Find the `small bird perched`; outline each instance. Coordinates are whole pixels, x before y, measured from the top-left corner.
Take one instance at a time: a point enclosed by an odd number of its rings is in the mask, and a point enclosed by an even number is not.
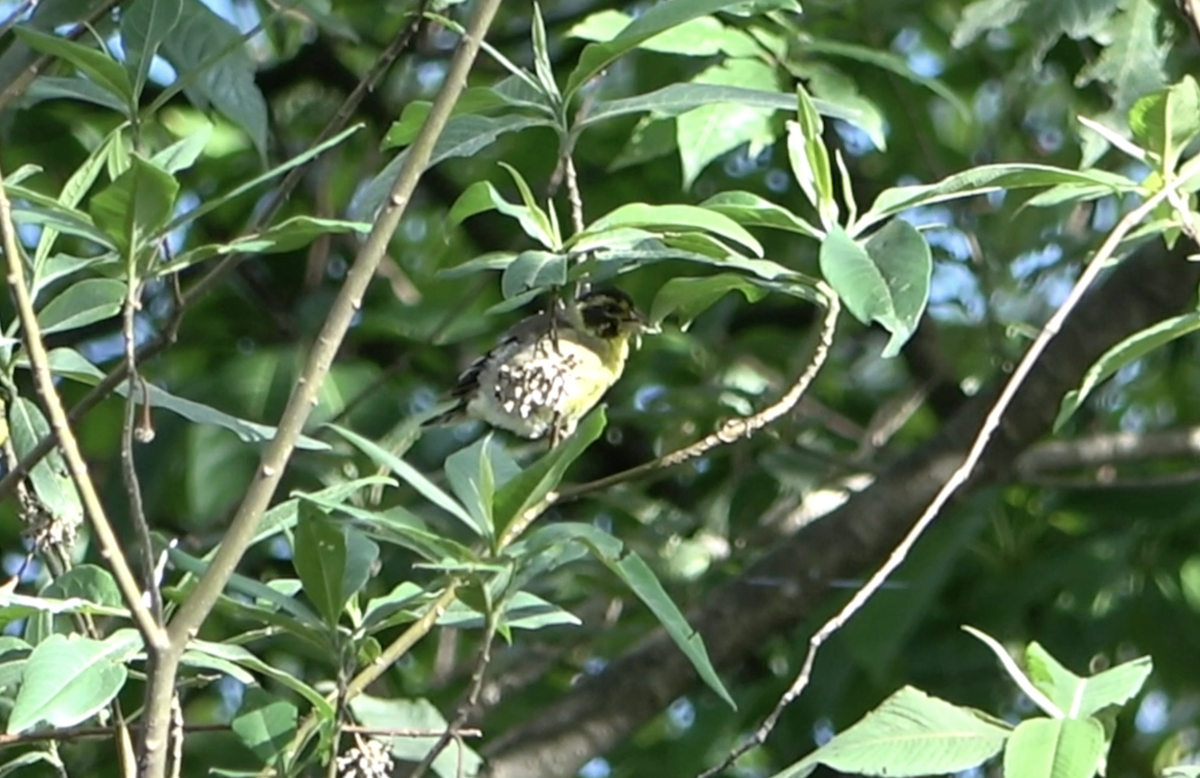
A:
[[[460,376],[450,393],[457,402],[452,409],[424,423],[430,425],[453,423],[473,418],[533,440],[550,434],[552,446],[569,436],[580,421],[620,377],[625,367],[631,337],[653,330],[635,307],[630,297],[617,289],[596,289],[556,309],[555,313],[543,312],[520,321],[505,334],[495,348],[473,362]]]

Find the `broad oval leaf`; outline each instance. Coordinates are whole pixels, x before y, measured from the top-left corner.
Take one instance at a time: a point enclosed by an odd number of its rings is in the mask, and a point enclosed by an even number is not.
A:
[[[17,693],[8,722],[7,733],[16,734],[30,730],[42,722],[55,727],[68,727],[86,720],[107,705],[122,688],[127,676],[127,668],[114,657],[114,648],[108,643],[87,638],[69,638],[55,633],[33,649],[27,661],[20,688]]]
[[[329,625],[336,625],[346,604],[368,581],[379,555],[378,545],[348,522],[332,520],[312,504],[305,502],[300,505],[299,520],[295,533],[293,563],[303,585],[305,592]]]
[[[746,276],[724,273],[711,276],[674,278],[661,287],[651,306],[650,318],[653,323],[661,323],[667,316],[676,313],[681,323],[681,328],[686,330],[697,316],[731,291],[738,291],[750,302],[757,302],[769,292]]]
[[[822,273],[853,315],[865,324],[877,322],[892,334],[883,352],[884,357],[894,357],[916,328],[928,298],[932,266],[931,252],[923,236],[909,223],[897,218],[873,235],[863,246],[854,241],[839,227],[832,228],[821,246],[819,259]]]
[[[1096,774],[1105,749],[1104,727],[1095,719],[1061,719],[1035,718],[1021,722],[1009,738],[1004,757],[1004,775],[1023,778],[1091,778]]]
[[[505,267],[501,280],[501,290],[504,297],[510,299],[531,292],[538,292],[548,287],[564,285],[567,281],[568,259],[566,255],[543,251],[524,251]]]
[[[115,316],[120,310],[126,295],[126,286],[124,282],[112,279],[86,279],[73,284],[47,303],[38,314],[38,322],[44,334],[63,331],[85,326]]]
[[[904,687],[871,712],[800,762],[779,774],[791,776],[803,774],[801,768],[823,764],[837,771],[855,774],[882,775],[898,778],[948,774],[976,767],[999,752],[1010,734],[1009,730],[984,720],[967,709],[956,706],[911,687]]]

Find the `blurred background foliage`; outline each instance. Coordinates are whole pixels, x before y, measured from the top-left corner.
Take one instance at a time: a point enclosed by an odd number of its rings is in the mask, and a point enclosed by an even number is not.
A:
[[[809,691],[789,709],[774,736],[729,774],[767,775],[802,755],[904,684],[1006,716],[1027,712],[986,652],[958,628],[968,623],[1015,645],[1035,639],[1076,672],[1151,653],[1156,672],[1119,727],[1108,775],[1145,775],[1200,749],[1197,653],[1200,648],[1200,519],[1194,456],[1177,455],[1061,473],[1013,471],[949,509],[888,587],[823,650]],[[1167,0],[805,1],[803,13],[721,18],[779,45],[754,73],[722,70],[725,56],[638,51],[612,66],[597,88],[608,98],[638,94],[706,74],[741,84],[763,75],[785,92],[800,78],[816,98],[861,111],[887,145],[877,149],[862,126],[827,119],[826,141],[845,155],[855,196],[864,205],[886,186],[930,182],[977,164],[1014,161],[1103,167],[1138,176],[1137,166],[1075,120],[1080,115],[1122,132],[1129,105],[1199,64],[1186,17]],[[798,412],[767,431],[655,479],[628,483],[553,510],[543,519],[596,522],[646,557],[684,611],[794,530],[781,521],[795,506],[853,474],[877,472],[933,437],[966,400],[1001,377],[1065,294],[1085,258],[1120,215],[1119,201],[1026,209],[1026,193],[999,193],[910,212],[934,248],[932,299],[920,331],[897,360],[880,360],[885,333],[843,318],[829,362]],[[529,247],[513,221],[485,213],[447,231],[446,212],[470,183],[488,179],[515,199],[501,159],[543,192],[557,163],[552,132],[537,128],[504,136],[483,151],[429,170],[326,383],[311,429],[335,446],[331,453],[298,452],[281,491],[315,488],[372,472],[374,466],[316,425],[333,419],[375,440],[393,443],[406,419],[431,407],[462,367],[519,314],[483,315],[501,297],[495,276],[442,279],[439,272],[482,254]],[[688,328],[646,339],[608,399],[608,428],[569,474],[579,482],[630,467],[707,432],[721,419],[768,403],[810,356],[815,308],[777,295],[752,305],[730,294]],[[143,367],[148,380],[178,395],[246,419],[274,424],[357,246],[352,235],[331,235],[296,250],[250,258],[185,314],[175,343]],[[703,119],[622,117],[585,132],[575,153],[585,211],[592,219],[626,202],[695,202],[728,189],[747,189],[804,214],[781,138],[785,113],[733,110]],[[243,31],[264,22],[248,46],[268,112],[266,159],[273,165],[308,148],[343,98],[406,21],[411,2],[364,0],[304,3],[280,13],[268,2],[214,0],[211,8]],[[535,720],[546,706],[656,629],[655,619],[595,562],[577,562],[539,581],[540,596],[580,615],[585,625],[519,633],[513,645],[497,645],[484,698],[483,742]],[[809,634],[860,581],[830,581],[824,607],[721,670],[740,706],[735,713],[698,686],[583,769],[586,776],[694,775],[755,726],[790,682]],[[153,442],[139,447],[137,461],[151,526],[198,555],[216,543],[257,463],[257,450],[227,430],[155,410]],[[379,143],[406,104],[434,94],[458,36],[430,23],[353,118],[366,127],[316,161],[280,214],[344,218],[356,192],[392,158]],[[1142,435],[1200,425],[1196,342],[1187,338],[1121,371],[1060,434],[1068,440],[1111,431]],[[30,185],[52,196],[116,123],[113,112],[79,101],[25,97],[0,114],[0,160],[6,173],[31,162],[44,170]],[[213,133],[196,165],[182,175],[183,199],[199,203],[263,170],[265,156],[241,127],[175,94],[147,124],[146,133],[173,141],[212,121]],[[477,631],[437,631],[371,690],[378,697],[426,697],[448,714],[463,693],[478,645]],[[114,397],[76,426],[107,505],[125,505],[117,452],[124,405]],[[586,42],[575,33],[597,12],[641,11],[647,4],[544,0],[550,55],[561,83]],[[209,213],[178,237],[177,249],[238,236],[263,201],[260,189]],[[232,733],[213,731],[189,739],[185,775],[254,764]],[[532,3],[506,2],[488,40],[510,59],[529,66]],[[108,319],[52,337],[106,367],[120,355],[119,321]],[[188,722],[227,722],[240,700],[235,685],[219,681],[184,697]],[[409,462],[430,475],[479,431],[465,428],[427,434],[405,454]],[[265,643],[263,659],[311,682],[330,677],[328,661],[283,638]],[[764,233],[767,257],[816,276],[816,242],[793,235]],[[293,576],[286,543],[253,546],[239,572],[263,580]],[[72,774],[116,775],[108,744],[84,740],[61,749]],[[622,276],[619,284],[646,308],[662,283],[692,269],[661,262]],[[367,597],[422,576],[400,550],[386,547]],[[10,499],[0,509],[0,546],[9,575],[24,559],[20,525]],[[171,290],[163,283],[148,290],[143,328],[154,333],[168,318]],[[216,612],[201,637],[229,641],[248,626]],[[505,74],[482,57],[470,83],[488,86]],[[146,100],[176,75],[155,69]],[[34,565],[21,585],[35,590],[45,572]],[[68,403],[88,387],[63,380]],[[532,450],[508,440],[518,457]],[[0,322],[14,317],[6,298]],[[767,579],[760,597],[777,596]]]

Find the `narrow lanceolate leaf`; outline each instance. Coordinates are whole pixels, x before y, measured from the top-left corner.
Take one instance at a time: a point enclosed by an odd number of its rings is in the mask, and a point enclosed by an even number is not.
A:
[[[37,317],[41,330],[47,334],[81,327],[116,316],[127,293],[125,283],[117,280],[96,278],[82,280],[68,287],[39,311]]]
[[[895,356],[916,328],[928,298],[932,266],[931,252],[922,235],[910,223],[897,219],[873,235],[864,246],[854,241],[838,226],[831,229],[820,249],[820,265],[822,273],[853,315],[865,324],[877,322],[892,334],[883,352],[884,357]]]
[[[516,465],[504,456],[493,443],[493,437],[489,434],[447,458],[444,467],[447,479],[454,493],[466,508],[486,538],[490,539],[495,536],[494,527],[493,500],[496,489],[516,475]]]
[[[33,49],[70,63],[89,78],[109,92],[126,106],[126,111],[131,111],[134,103],[132,84],[124,68],[108,54],[58,36],[37,31],[25,25],[17,25],[12,31],[21,41]]]
[[[1098,169],[1074,170],[1036,164],[1013,163],[981,166],[950,176],[935,184],[895,187],[881,192],[871,207],[853,227],[853,235],[861,234],[871,226],[910,208],[1002,190],[1063,185],[1100,186],[1114,194],[1137,191],[1138,184],[1126,177]]]
[[[722,214],[747,227],[767,227],[791,232],[820,240],[824,233],[807,221],[784,208],[753,193],[741,191],[729,191],[717,194],[700,205],[705,208]]]
[[[687,622],[683,614],[671,599],[653,571],[640,556],[628,550],[621,558],[601,557],[601,561],[620,578],[642,600],[690,662],[704,683],[732,708],[736,709],[736,704],[713,667],[702,638]]]
[[[933,697],[911,687],[904,687],[851,727],[780,775],[794,776],[804,774],[801,769],[821,764],[841,772],[862,775],[885,775],[896,778],[948,774],[976,767],[998,753],[1010,735],[1009,730],[980,718],[970,711]]]
[[[120,18],[120,26],[123,48],[127,57],[127,63],[133,71],[134,95],[140,94],[145,82],[152,62],[162,42],[179,21],[183,11],[183,0],[137,0],[123,7]]]
[[[375,443],[347,429],[331,424],[330,428],[358,448],[375,462],[388,468],[399,478],[408,483],[419,493],[433,504],[455,517],[477,534],[482,535],[482,530],[464,507],[408,463]]]
[[[697,230],[710,233],[736,242],[749,249],[757,256],[763,256],[762,246],[751,234],[730,218],[714,211],[702,207],[687,205],[652,205],[644,203],[631,203],[620,207],[586,227],[589,234],[620,227],[635,227],[656,228],[669,231],[684,230]]]
[[[532,292],[538,292],[552,286],[560,286],[566,283],[568,260],[567,255],[543,251],[526,251],[520,253],[512,262],[505,267],[501,280],[501,290],[506,300]]]
[[[127,676],[127,667],[113,655],[113,649],[103,641],[84,638],[70,639],[55,633],[35,648],[27,662],[20,687],[9,716],[7,732],[13,734],[29,731],[40,723],[55,727],[71,726],[86,720],[107,705],[122,688]]]
[[[1078,409],[1097,386],[1124,366],[1140,358],[1171,341],[1190,333],[1200,328],[1200,312],[1193,312],[1165,320],[1126,338],[1103,354],[1086,372],[1078,389],[1070,391],[1063,399],[1054,426],[1055,430],[1060,429]]]
[[[568,78],[564,94],[568,99],[582,86],[619,57],[637,47],[643,42],[666,30],[673,28],[695,18],[708,15],[730,6],[738,5],[741,0],[672,0],[671,2],[659,3],[631,22],[609,41],[587,45],[581,54],[579,62]]]
[[[1021,722],[1011,736],[1005,749],[1004,764],[1004,776],[1026,778],[1091,778],[1096,775],[1105,747],[1104,726],[1095,719],[1058,719],[1036,718]]]
[[[606,424],[605,410],[601,407],[593,411],[580,423],[575,432],[558,446],[552,449],[523,471],[515,475],[497,490],[494,500],[493,513],[495,525],[503,531],[515,520],[541,501],[547,494],[558,486],[570,465],[599,437]]]

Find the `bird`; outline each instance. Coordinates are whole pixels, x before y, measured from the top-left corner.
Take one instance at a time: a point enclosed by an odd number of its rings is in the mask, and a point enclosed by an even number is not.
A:
[[[615,288],[599,288],[584,293],[575,299],[522,320],[503,335],[498,344],[463,371],[450,392],[454,407],[426,421],[423,426],[438,426],[476,419],[528,439],[540,439],[549,435],[552,447],[569,437],[579,423],[623,373],[632,339],[642,334],[657,331],[637,309],[629,295]]]

